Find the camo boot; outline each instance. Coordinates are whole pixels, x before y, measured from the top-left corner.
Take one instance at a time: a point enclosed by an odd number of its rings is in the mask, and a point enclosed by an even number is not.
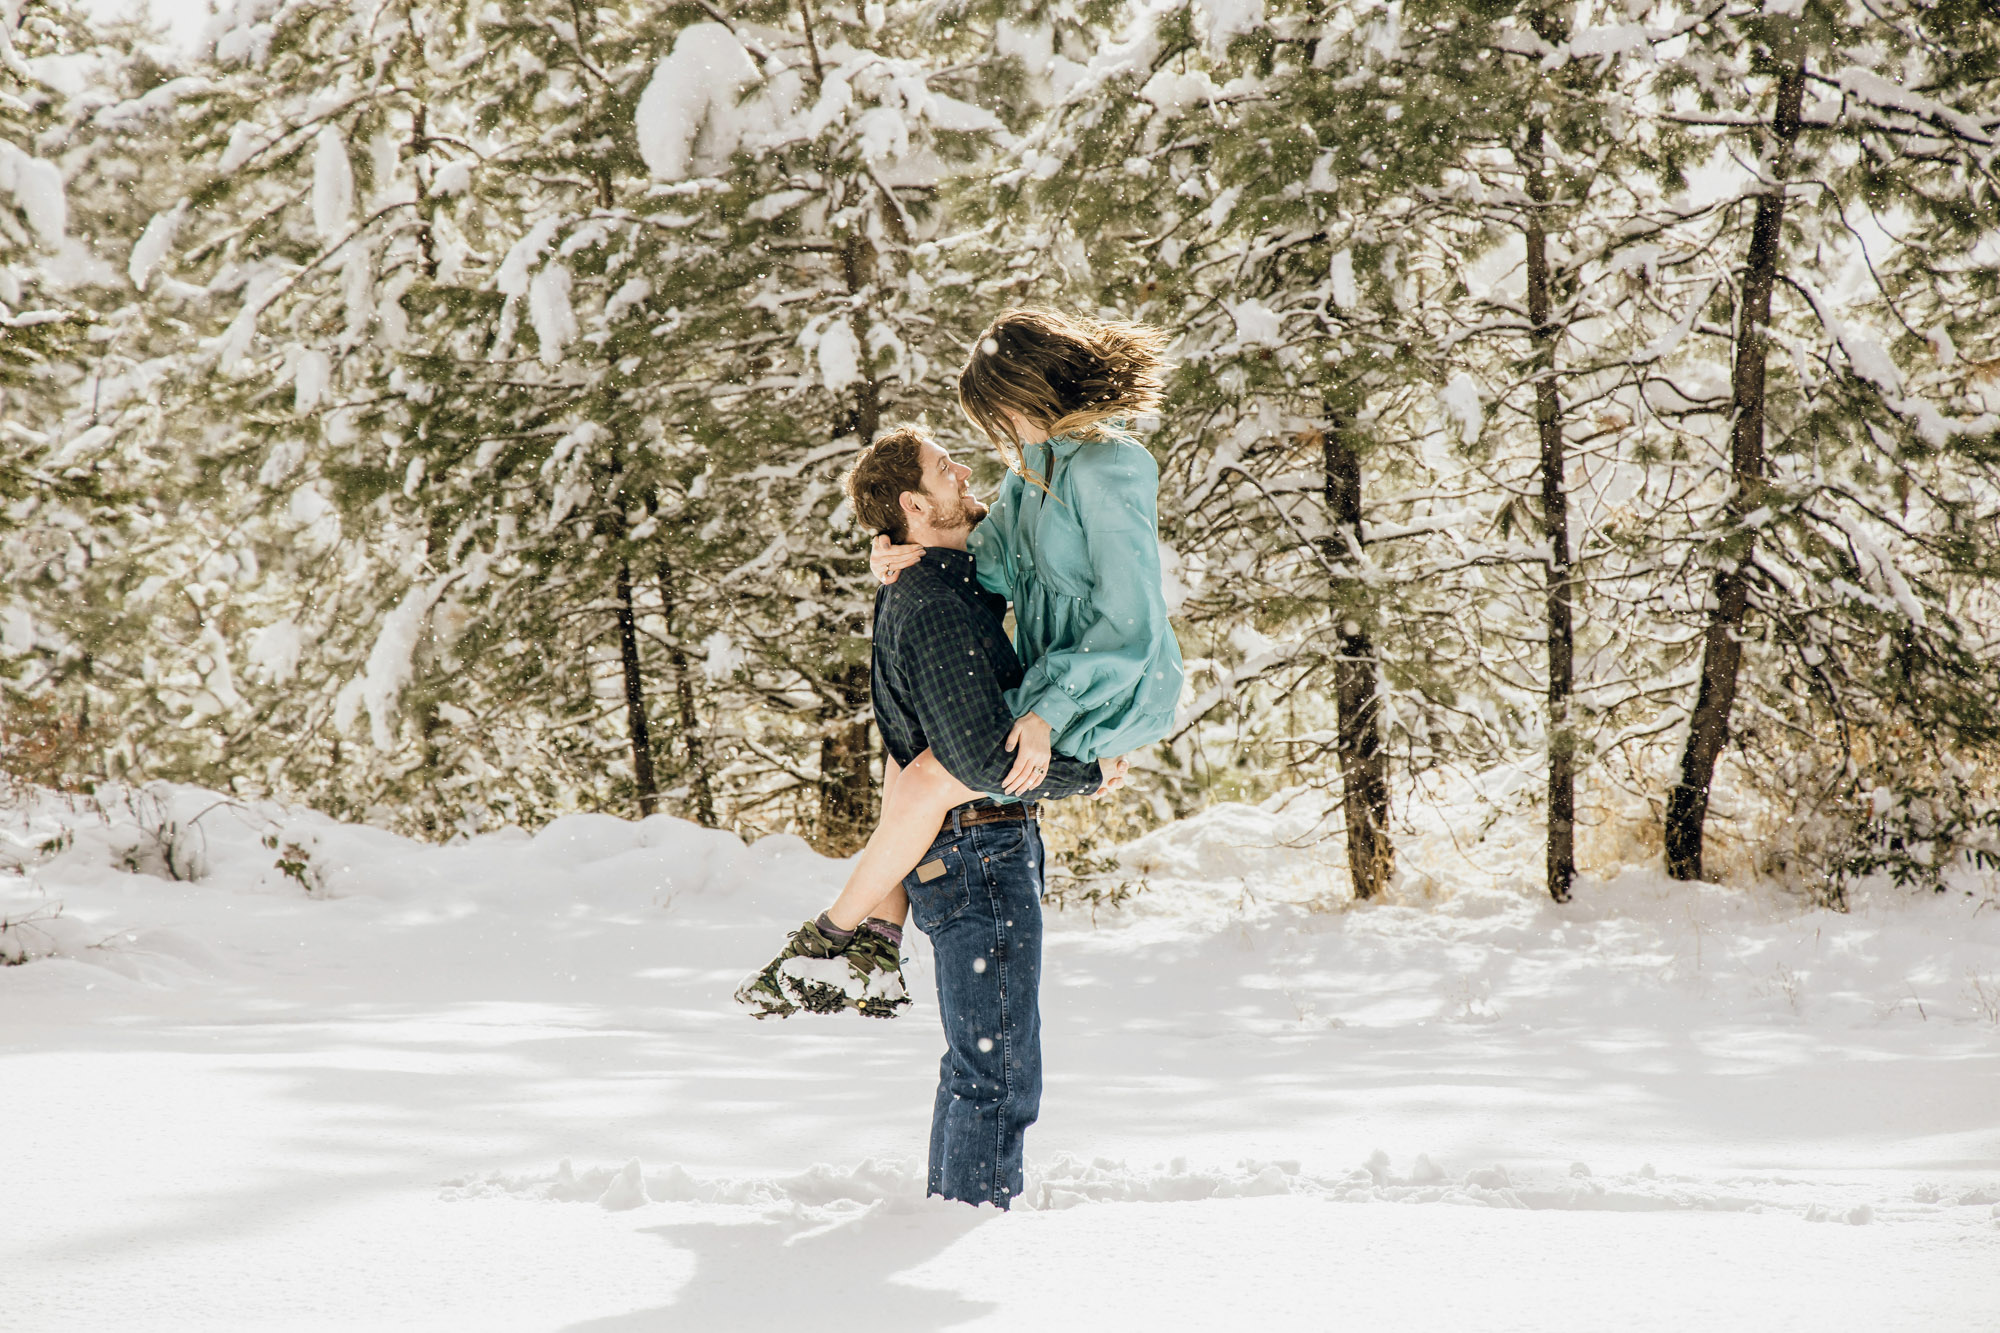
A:
[[[784,948],[767,966],[746,980],[734,993],[734,1000],[758,1018],[788,1017],[803,1005],[813,1012],[833,1012],[846,1006],[844,989],[827,996],[807,979],[834,962],[842,973],[851,969],[836,961],[849,941],[833,939],[819,922],[808,921],[790,935]],[[804,976],[786,975],[786,964],[793,964],[793,971],[808,974]]]
[[[904,981],[900,948],[901,927],[873,917],[861,922],[844,956],[863,983],[862,993],[852,1001],[854,1008],[864,1016],[891,1018],[911,1001]]]

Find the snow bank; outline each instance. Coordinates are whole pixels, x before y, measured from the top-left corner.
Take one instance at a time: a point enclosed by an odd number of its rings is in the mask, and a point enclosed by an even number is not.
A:
[[[1123,845],[1109,874],[1128,890],[1120,903],[1047,914],[1052,948],[1166,950],[1154,962],[1207,950],[1220,938],[1255,941],[1259,959],[1231,986],[1273,1004],[1273,1030],[1390,1028],[1407,1022],[1562,1024],[1578,1004],[1645,1023],[1700,1024],[1722,1000],[1730,1012],[1837,1025],[1905,1014],[1927,1023],[1989,1025],[2000,1020],[2000,919],[1977,894],[1918,895],[1862,885],[1847,913],[1818,909],[1776,888],[1734,889],[1666,880],[1652,864],[1585,864],[1609,877],[1580,880],[1575,903],[1556,907],[1541,890],[1541,830],[1529,801],[1535,775],[1504,769],[1437,790],[1398,827],[1398,874],[1382,900],[1354,903],[1344,863],[1340,806],[1325,793],[1295,789],[1254,806],[1224,802]],[[91,907],[105,871],[208,885],[216,892],[401,902],[443,883],[534,918],[547,900],[639,906],[690,923],[790,926],[824,905],[843,870],[793,837],[770,837],[748,848],[735,835],[663,815],[635,822],[600,813],[564,816],[532,836],[515,829],[444,847],[415,844],[376,829],[193,788],[109,789],[96,798],[44,798],[12,815],[12,862],[33,871],[3,915],[63,902],[109,936],[146,917]],[[358,694],[379,743],[393,740],[394,678],[435,586],[413,589],[380,642]],[[301,628],[282,620],[252,637],[247,667],[264,678],[283,678],[304,648]],[[719,1007],[750,958],[718,961],[713,1002]],[[216,642],[210,688],[227,691],[228,651]],[[309,860],[310,875],[281,870],[285,860]]]
[[[1148,886],[1128,909],[1136,915],[1216,919],[1262,904],[1330,902],[1344,896],[1346,871],[1332,838],[1339,813],[1322,794],[1288,791],[1257,806],[1221,802],[1194,817],[1169,824],[1120,847],[1115,855],[1120,872]]]
[[[1663,1174],[1647,1163],[1626,1172],[1597,1176],[1587,1164],[1525,1170],[1492,1163],[1450,1172],[1420,1152],[1398,1173],[1387,1152],[1378,1149],[1348,1172],[1321,1176],[1303,1170],[1299,1161],[1243,1159],[1230,1166],[1193,1166],[1184,1158],[1137,1168],[1124,1161],[1060,1154],[1029,1167],[1017,1211],[1057,1211],[1104,1204],[1173,1203],[1291,1195],[1349,1204],[1387,1203],[1546,1211],[1780,1213],[1805,1221],[1863,1225],[1957,1213],[1949,1221],[1979,1229],[2000,1213],[2000,1187],[1919,1188],[1897,1198],[1850,1184],[1776,1175],[1742,1175],[1719,1180]],[[702,1176],[676,1164],[650,1171],[635,1157],[618,1166],[577,1167],[566,1157],[550,1172],[491,1172],[445,1180],[438,1197],[452,1203],[508,1198],[591,1204],[614,1211],[679,1204],[716,1205],[819,1220],[850,1213],[854,1206],[948,1210],[958,1205],[926,1198],[923,1166],[907,1159],[867,1160],[847,1168],[822,1163],[788,1176]]]
[[[1801,1261],[1893,1314],[1880,1327],[1973,1327],[1993,1305],[2000,1150],[1990,1091],[2000,1074],[2000,915],[1961,895],[1860,894],[1848,914],[1807,909],[1782,894],[1670,883],[1636,864],[1558,909],[1540,893],[1534,772],[1502,770],[1433,783],[1397,824],[1401,878],[1383,902],[1347,900],[1333,802],[1308,790],[1202,812],[1122,848],[1122,872],[1143,880],[1125,906],[1047,914],[1043,1000],[1047,1082],[1020,1203],[1006,1216],[923,1198],[923,1154],[940,1045],[929,943],[910,935],[908,1016],[753,1021],[729,1004],[730,988],[838,890],[845,868],[787,835],[752,844],[663,815],[637,822],[590,813],[433,846],[304,811],[184,786],[32,795],[0,810],[1,964],[0,1141],[36,1144],[10,1166],[0,1245],[11,1255],[9,1309],[36,1327],[280,1327],[308,1288],[332,1325],[463,1327],[476,1292],[438,1289],[440,1272],[518,1284],[471,1322],[483,1328],[555,1328],[590,1313],[686,1327],[754,1327],[766,1277],[856,1314],[838,1327],[944,1327],[981,1305],[881,1306],[927,1285],[989,1299],[1006,1326],[1054,1326],[1102,1285],[1107,1254],[1144,1268],[1200,1254],[1251,1294],[1289,1293],[1271,1327],[1317,1327],[1330,1304],[1375,1284],[1387,1327],[1453,1327],[1456,1316],[1405,1307],[1434,1284],[1422,1258],[1384,1274],[1365,1258],[1324,1274],[1325,1253],[1493,1256],[1499,1277],[1542,1253],[1562,1258],[1522,1292],[1669,1272],[1674,1292],[1729,1284],[1728,1255],[1783,1275],[1768,1308],[1796,1309]],[[1652,1293],[1633,1298],[1674,1326],[1730,1326],[1733,1296],[1704,1315]],[[1609,1306],[1595,1301],[1525,1327],[1597,1328]],[[1168,1313],[1084,1320],[1092,1328],[1177,1326]],[[1054,1281],[1062,1312],[1010,1318]],[[1839,1326],[1837,1308],[1782,1327]]]
[[[100,871],[191,886],[198,883],[219,892],[262,894],[274,886],[269,874],[283,854],[273,841],[312,842],[326,897],[402,901],[446,879],[491,884],[502,895],[520,891],[515,874],[537,880],[550,871],[587,876],[601,893],[656,905],[688,905],[705,895],[723,895],[715,910],[757,912],[767,905],[777,921],[787,918],[820,890],[811,885],[840,876],[840,864],[817,856],[797,836],[772,836],[747,847],[737,835],[663,814],[636,821],[595,813],[559,817],[533,835],[515,827],[442,846],[414,842],[383,830],[265,801],[250,801],[197,787],[158,783],[138,788],[105,783],[94,795],[39,794],[0,812],[0,871],[32,876],[12,888],[30,894],[11,907],[0,902],[0,915],[25,915],[28,902],[56,901],[65,882],[102,885]],[[280,620],[254,636],[247,655],[254,669],[282,676],[302,650],[304,631],[291,620]],[[296,895],[297,883],[275,886],[285,897]],[[496,860],[511,873],[494,874]]]

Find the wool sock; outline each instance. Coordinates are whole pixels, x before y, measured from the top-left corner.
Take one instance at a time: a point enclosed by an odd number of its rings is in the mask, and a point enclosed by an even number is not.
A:
[[[877,917],[868,917],[861,925],[882,936],[899,949],[902,941],[902,925]]]
[[[851,944],[856,934],[856,930],[843,930],[835,925],[826,913],[821,912],[814,923],[817,929],[830,941],[843,949]]]

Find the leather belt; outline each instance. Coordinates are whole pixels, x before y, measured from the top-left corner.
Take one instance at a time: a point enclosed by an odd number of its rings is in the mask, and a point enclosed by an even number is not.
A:
[[[1038,819],[1039,807],[1037,803],[1018,803],[1010,805],[981,807],[973,806],[960,807],[952,811],[952,819],[955,826],[960,829],[984,824]]]

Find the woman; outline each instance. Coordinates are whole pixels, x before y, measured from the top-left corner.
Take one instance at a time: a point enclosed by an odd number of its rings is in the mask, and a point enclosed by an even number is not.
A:
[[[1016,756],[1000,797],[1032,797],[1055,751],[1087,762],[1117,757],[1158,742],[1170,732],[1183,680],[1182,661],[1165,606],[1157,534],[1158,465],[1127,430],[1127,422],[1160,406],[1166,335],[1143,325],[1098,322],[1044,310],[1014,310],[999,316],[979,340],[959,378],[960,408],[987,436],[1009,467],[997,498],[968,540],[982,586],[1014,603],[1016,649],[1027,675],[1007,699],[1016,721],[1007,746]],[[791,1012],[777,971],[789,957],[847,954],[860,972],[877,977],[899,970],[900,928],[908,908],[902,886],[952,808],[983,795],[959,783],[928,752],[886,780],[881,820],[834,906],[795,933],[785,952],[738,994],[759,1015]],[[894,546],[885,535],[876,541],[870,565],[885,582],[923,556],[923,546]],[[875,985],[845,1001],[864,1012],[889,1017],[902,1002],[900,986]],[[811,997],[795,985],[789,994],[817,1010],[844,1006],[823,989]]]

